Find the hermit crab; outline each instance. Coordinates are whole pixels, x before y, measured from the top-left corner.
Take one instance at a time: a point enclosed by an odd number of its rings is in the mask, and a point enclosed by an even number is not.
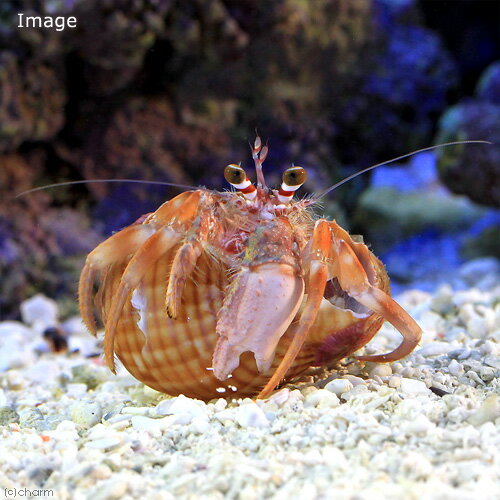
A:
[[[216,397],[268,396],[283,380],[292,380],[312,366],[330,365],[363,347],[388,319],[404,337],[399,347],[387,354],[357,357],[364,361],[390,362],[408,355],[421,339],[421,327],[390,297],[388,276],[383,265],[360,239],[350,235],[335,222],[315,217],[310,207],[314,199],[293,200],[294,192],[306,181],[306,170],[295,165],[285,171],[280,189],[272,190],[266,186],[262,169],[268,150],[258,136],[251,148],[257,175],[257,185],[252,184],[242,167],[233,163],[225,168],[225,178],[235,190],[222,192],[199,188],[184,192],[104,241],[89,254],[81,274],[79,289],[81,315],[88,329],[96,335],[97,327],[93,312],[95,305],[105,325],[104,347],[106,364],[115,371],[115,354],[134,377],[156,390],[173,395],[181,394],[206,400]],[[98,276],[100,285],[94,299],[93,286]]]

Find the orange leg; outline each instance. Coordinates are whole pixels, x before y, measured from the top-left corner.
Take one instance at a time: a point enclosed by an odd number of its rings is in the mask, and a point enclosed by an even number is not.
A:
[[[82,270],[79,283],[79,301],[81,314],[84,324],[94,336],[97,332],[97,328],[93,312],[93,301],[92,303],[94,281],[99,271],[105,270],[108,266],[125,261],[130,254],[135,252],[155,231],[155,225],[132,225],[116,233],[96,247],[88,256],[85,264]]]
[[[326,262],[328,256],[331,238],[327,221],[321,220],[316,223],[313,233],[311,251],[310,253],[311,259],[306,285],[307,297],[306,302],[298,323],[294,325],[294,335],[286,353],[277,369],[265,386],[257,396],[259,398],[265,398],[271,393],[285,375],[300,351],[310,329],[316,318],[323,297],[326,284],[328,277],[328,267]]]
[[[148,269],[153,264],[163,255],[176,244],[180,241],[181,235],[169,227],[162,227],[148,239],[144,243],[136,252],[128,264],[122,276],[106,321],[105,329],[104,350],[106,363],[111,371],[115,372],[114,359],[114,341],[116,328],[122,311],[126,301],[132,291],[138,286]]]
[[[181,299],[186,281],[192,274],[195,268],[197,261],[203,250],[203,244],[207,242],[209,237],[209,232],[213,231],[214,221],[210,214],[210,209],[202,209],[194,221],[183,244],[176,253],[171,268],[166,293],[165,302],[167,313],[170,318],[176,318],[181,306]]]
[[[204,193],[201,189],[194,191],[188,191],[180,194],[163,204],[153,213],[146,219],[147,223],[153,222],[162,225],[174,225],[174,227],[179,224],[182,226],[189,224],[193,221],[197,214],[200,201]]]
[[[165,302],[167,313],[170,318],[176,318],[181,304],[181,299],[186,281],[191,275],[194,270],[198,258],[201,254],[202,250],[202,246],[196,242],[190,242],[184,244],[176,253],[172,265],[167,287]]]
[[[390,362],[400,359],[412,352],[420,340],[422,333],[421,329],[409,314],[386,293],[370,284],[366,271],[352,247],[344,240],[333,236],[331,260],[334,275],[338,280],[341,288],[360,303],[383,317],[397,328],[403,336],[403,340],[399,347],[387,354],[370,356],[359,356],[358,359],[366,361],[385,362]]]

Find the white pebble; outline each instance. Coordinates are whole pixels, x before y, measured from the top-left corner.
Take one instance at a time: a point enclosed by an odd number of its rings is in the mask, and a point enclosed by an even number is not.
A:
[[[496,369],[496,370],[500,370],[500,357],[496,356],[485,356],[483,362],[484,360],[484,364]]]
[[[159,419],[155,419],[139,415],[137,415],[131,418],[132,425],[134,429],[139,430],[150,432],[155,434],[160,433],[168,428],[171,424],[171,418],[167,417]]]
[[[435,427],[433,423],[423,414],[419,414],[413,419],[407,422],[403,427],[403,431],[408,434],[425,434]]]
[[[388,386],[392,388],[399,388],[401,385],[401,378],[403,377],[397,376],[391,376],[388,382]]]
[[[24,323],[37,327],[42,328],[56,325],[58,322],[58,308],[57,303],[53,300],[48,298],[42,294],[37,294],[31,298],[22,302],[20,306],[21,315]]]
[[[462,375],[464,373],[464,369],[462,365],[456,360],[452,359],[448,365],[448,370],[451,375],[456,376]]]
[[[0,323],[0,338],[4,340],[5,339],[9,339],[9,342],[15,341],[18,342],[22,342],[28,339],[32,340],[40,336],[32,329],[20,322],[16,321],[4,321]]]
[[[285,403],[288,399],[290,394],[290,390],[286,388],[283,389],[274,394],[265,401],[267,402],[276,404],[278,407]]]
[[[324,389],[319,389],[319,390],[310,394],[305,397],[304,406],[307,407],[328,408],[332,408],[338,406],[340,402],[338,397],[332,392],[328,390]]]
[[[345,377],[344,378],[350,381],[354,387],[355,387],[359,385],[366,385],[366,381],[363,379],[359,377],[352,375],[345,375]]]
[[[269,426],[270,423],[262,409],[253,402],[248,404],[244,404],[236,408],[235,415],[235,419],[241,427],[259,427],[261,428]]]
[[[94,495],[92,495],[93,500],[117,500],[121,498],[126,494],[128,487],[127,481],[122,477],[108,479],[105,484],[100,487]]]
[[[211,428],[212,428],[208,419],[208,417],[207,417],[198,416],[193,418],[191,422],[190,429],[194,432],[200,434],[206,434],[210,432]]]
[[[217,399],[213,405],[215,412],[218,412],[223,410],[226,409],[228,402],[227,404],[227,400],[220,398],[218,399]]]
[[[124,407],[121,409],[121,413],[124,414],[133,415],[150,416],[152,413],[152,409],[149,407],[136,407],[130,406],[128,407]]]
[[[325,389],[333,393],[338,396],[346,392],[350,391],[354,387],[351,381],[347,379],[335,379],[326,384]]]
[[[90,441],[85,444],[85,447],[95,449],[104,450],[108,450],[116,447],[122,444],[122,440],[117,435],[112,437],[105,438],[94,440],[95,441]]]
[[[488,422],[492,422],[500,417],[500,403],[499,398],[497,394],[493,394],[484,400],[479,409],[468,418],[469,423],[475,426],[480,426]]]
[[[495,319],[495,315],[493,309],[488,309],[480,305],[475,306],[473,303],[468,303],[463,305],[458,315],[466,326],[469,335],[473,338],[486,338],[494,327]]]
[[[429,390],[424,382],[418,380],[402,377],[400,387],[401,391],[406,394],[429,394]]]
[[[370,371],[370,377],[376,377],[374,376],[382,377],[386,377],[392,375],[392,369],[390,365],[388,364],[376,364]]]
[[[94,425],[100,422],[102,418],[103,412],[101,406],[98,402],[92,401],[81,401],[74,404],[71,408],[71,417],[74,422],[85,427],[89,427]]]
[[[424,346],[415,353],[425,357],[432,356],[436,356],[446,354],[456,348],[448,343],[442,342],[433,342]]]
[[[112,474],[111,468],[104,464],[100,464],[98,465],[97,465],[92,469],[91,474],[93,478],[99,480],[104,479],[108,479]]]
[[[66,394],[70,397],[75,399],[79,399],[87,393],[87,385],[83,383],[68,383],[66,386]]]
[[[171,421],[175,424],[180,424],[182,425],[189,424],[195,417],[208,418],[206,406],[204,403],[188,398],[183,395],[177,397],[170,400],[163,401],[158,404],[156,408],[156,413],[160,415],[173,415],[176,417]]]
[[[400,372],[402,376],[406,378],[410,378],[414,376],[415,372],[415,369],[411,366],[407,366],[403,368],[401,372]]]

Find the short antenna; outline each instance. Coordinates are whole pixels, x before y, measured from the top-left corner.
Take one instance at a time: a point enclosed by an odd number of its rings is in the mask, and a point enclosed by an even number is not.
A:
[[[253,147],[251,146],[252,155],[255,165],[257,180],[257,186],[260,187],[265,188],[266,186],[264,175],[263,176],[262,164],[266,158],[268,153],[268,146],[264,144],[263,148],[261,138],[257,134]]]

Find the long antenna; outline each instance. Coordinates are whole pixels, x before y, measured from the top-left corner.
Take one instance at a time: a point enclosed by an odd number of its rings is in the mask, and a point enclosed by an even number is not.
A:
[[[71,181],[65,182],[46,185],[30,189],[22,192],[16,195],[15,198],[18,198],[30,193],[47,189],[58,187],[81,184],[94,183],[110,183],[115,182],[126,183],[149,184],[166,186],[177,187],[183,189],[199,189],[199,188],[192,186],[159,181],[134,180],[128,179],[97,179],[93,180],[85,180]]]
[[[444,147],[456,145],[469,144],[493,144],[492,142],[483,140],[467,140],[463,141],[459,141],[440,144],[420,149],[383,162],[377,164],[366,168],[349,176],[330,187],[310,200],[310,203],[314,203],[335,189],[358,176],[381,166],[387,165],[411,156],[420,153]]]

